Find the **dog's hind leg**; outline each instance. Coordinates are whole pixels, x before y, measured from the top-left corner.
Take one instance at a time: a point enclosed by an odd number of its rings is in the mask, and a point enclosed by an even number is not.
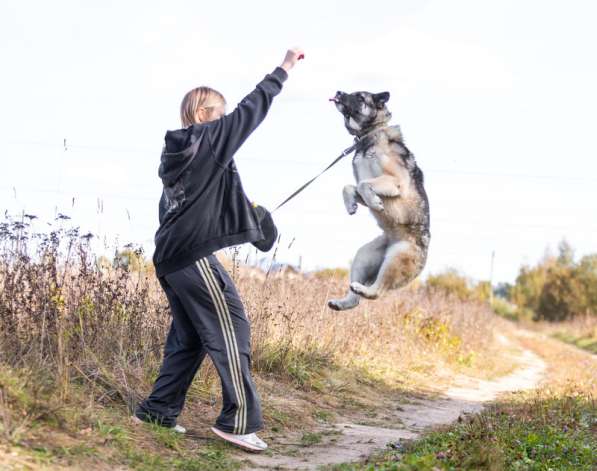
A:
[[[375,280],[384,259],[388,242],[386,236],[383,235],[366,244],[358,250],[351,266],[350,278],[351,284],[356,282],[361,283],[370,283]],[[328,301],[328,306],[335,310],[344,310],[354,308],[359,304],[360,296],[353,291],[349,289],[345,297],[340,299],[333,299]]]
[[[422,268],[420,255],[415,245],[406,241],[395,242],[388,246],[374,282],[369,286],[357,281],[351,282],[350,288],[354,293],[359,295],[368,299],[375,299],[384,291],[390,288],[398,288],[405,285],[417,276]]]

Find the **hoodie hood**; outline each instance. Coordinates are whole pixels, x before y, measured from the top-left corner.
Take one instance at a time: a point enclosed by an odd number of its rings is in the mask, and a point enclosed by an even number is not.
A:
[[[165,186],[170,186],[174,184],[193,161],[197,153],[205,132],[204,126],[198,127],[193,125],[186,128],[171,131],[167,131],[165,137],[165,144],[162,151],[158,174]],[[199,133],[195,132],[200,129]]]

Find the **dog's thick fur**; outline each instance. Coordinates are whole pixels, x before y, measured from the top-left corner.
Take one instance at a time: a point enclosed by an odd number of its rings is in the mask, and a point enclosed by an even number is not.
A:
[[[368,207],[384,233],[359,249],[352,263],[350,274],[350,288],[344,298],[330,300],[328,304],[330,308],[338,310],[350,309],[358,305],[360,298],[375,299],[385,290],[404,286],[418,276],[424,267],[430,238],[429,225],[429,205],[423,182],[423,174],[417,165],[414,157],[404,144],[399,126],[388,126],[391,115],[386,106],[389,96],[388,92],[374,94],[360,91],[348,94],[340,91],[331,99],[344,117],[345,126],[350,134],[354,135],[357,143],[352,165],[357,185],[346,185],[343,190],[345,206],[350,216],[356,212],[358,204]]]

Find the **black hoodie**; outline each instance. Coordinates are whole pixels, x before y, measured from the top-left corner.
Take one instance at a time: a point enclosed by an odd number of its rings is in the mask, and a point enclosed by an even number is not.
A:
[[[155,249],[153,260],[158,277],[185,267],[196,260],[224,247],[261,240],[265,237],[259,224],[255,210],[244,192],[233,158],[234,154],[246,139],[265,117],[274,98],[281,90],[288,73],[278,66],[271,74],[267,74],[251,93],[244,97],[232,112],[214,121],[192,125],[186,128],[166,132],[165,141],[158,173],[164,186],[159,205],[159,227],[155,235]]]

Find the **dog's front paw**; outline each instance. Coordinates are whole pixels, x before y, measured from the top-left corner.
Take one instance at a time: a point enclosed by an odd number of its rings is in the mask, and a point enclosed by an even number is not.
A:
[[[348,202],[348,200],[345,204],[346,209],[349,215],[353,215],[356,213],[358,205],[357,205],[356,201]]]
[[[358,282],[351,282],[350,287],[351,291],[367,299],[376,299],[378,295],[376,291]]]
[[[380,197],[376,195],[371,199],[369,206],[370,209],[372,209],[376,211],[384,211],[384,206],[382,201]]]
[[[354,215],[357,209],[356,188],[352,185],[346,185],[343,189],[343,199],[345,207],[349,215]]]

